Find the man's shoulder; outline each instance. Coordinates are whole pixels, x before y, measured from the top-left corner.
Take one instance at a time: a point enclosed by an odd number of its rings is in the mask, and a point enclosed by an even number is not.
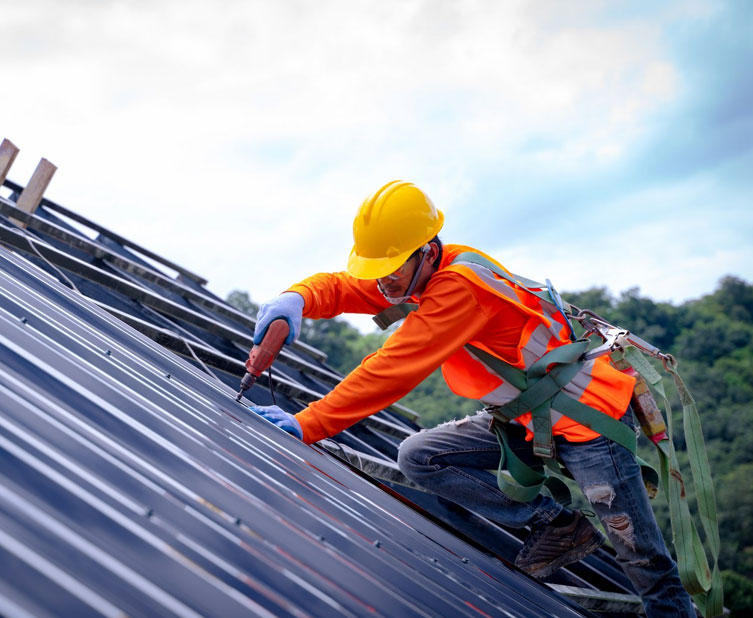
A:
[[[459,262],[458,257],[465,253],[474,253],[484,258],[503,270],[508,271],[496,259],[484,252],[476,248],[464,245],[454,244],[446,244],[443,248],[443,254],[440,266],[440,270],[455,265]]]
[[[477,276],[467,268],[467,264],[463,264],[461,255],[472,252],[496,263],[491,257],[479,250],[469,246],[456,244],[444,244],[443,249],[443,255],[438,269],[432,278],[433,285],[426,291],[445,293],[454,292],[468,294],[475,296],[486,289],[480,283]],[[461,256],[461,260],[456,259]]]

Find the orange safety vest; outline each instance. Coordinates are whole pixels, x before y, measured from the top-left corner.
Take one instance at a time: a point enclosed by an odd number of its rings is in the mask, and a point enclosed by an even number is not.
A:
[[[565,319],[557,310],[554,304],[543,301],[520,286],[515,287],[483,266],[472,262],[455,260],[448,268],[496,295],[501,301],[513,304],[529,316],[521,335],[516,359],[502,359],[514,367],[526,371],[539,359],[553,349],[570,343]],[[608,355],[587,361],[576,375],[562,390],[563,393],[580,402],[619,419],[626,410],[633,391],[635,379],[612,367]],[[515,399],[522,392],[505,380],[471,350],[464,349],[449,359],[442,367],[443,376],[452,390],[458,395],[476,398],[489,406],[501,406]],[[551,414],[552,435],[561,435],[573,442],[586,441],[598,437],[598,433],[552,409]],[[528,429],[528,439],[532,438],[533,426],[531,411],[514,419]],[[495,356],[499,356],[480,342],[469,342]],[[493,262],[508,273],[506,269],[480,252],[474,251]]]

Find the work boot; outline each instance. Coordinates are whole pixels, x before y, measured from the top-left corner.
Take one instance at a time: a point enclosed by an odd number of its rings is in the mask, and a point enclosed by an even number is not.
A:
[[[515,565],[524,571],[538,578],[545,578],[564,566],[580,560],[594,551],[605,542],[605,537],[584,515],[580,510],[573,511],[574,519],[571,523],[564,526],[558,527],[547,525],[533,529],[515,560]]]

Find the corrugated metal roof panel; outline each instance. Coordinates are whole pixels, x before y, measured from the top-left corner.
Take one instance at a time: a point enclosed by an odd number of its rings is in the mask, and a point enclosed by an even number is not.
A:
[[[0,594],[5,612],[38,615],[115,615],[426,616],[579,616],[576,607],[468,544],[358,476],[320,450],[304,445],[234,403],[233,391],[37,270],[29,261],[0,248],[0,368],[0,561],[4,582]]]

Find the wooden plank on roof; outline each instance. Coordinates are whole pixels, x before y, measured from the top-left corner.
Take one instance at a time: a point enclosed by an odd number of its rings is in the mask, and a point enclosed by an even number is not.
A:
[[[28,184],[21,193],[17,203],[17,207],[26,213],[33,214],[41,203],[43,195],[47,188],[57,168],[56,166],[46,159],[42,158],[39,163]],[[25,228],[26,224],[24,222],[14,219],[10,219],[15,225]]]
[[[11,141],[6,138],[5,137],[0,145],[0,186],[4,181],[8,172],[14,161],[19,151],[19,150]]]

